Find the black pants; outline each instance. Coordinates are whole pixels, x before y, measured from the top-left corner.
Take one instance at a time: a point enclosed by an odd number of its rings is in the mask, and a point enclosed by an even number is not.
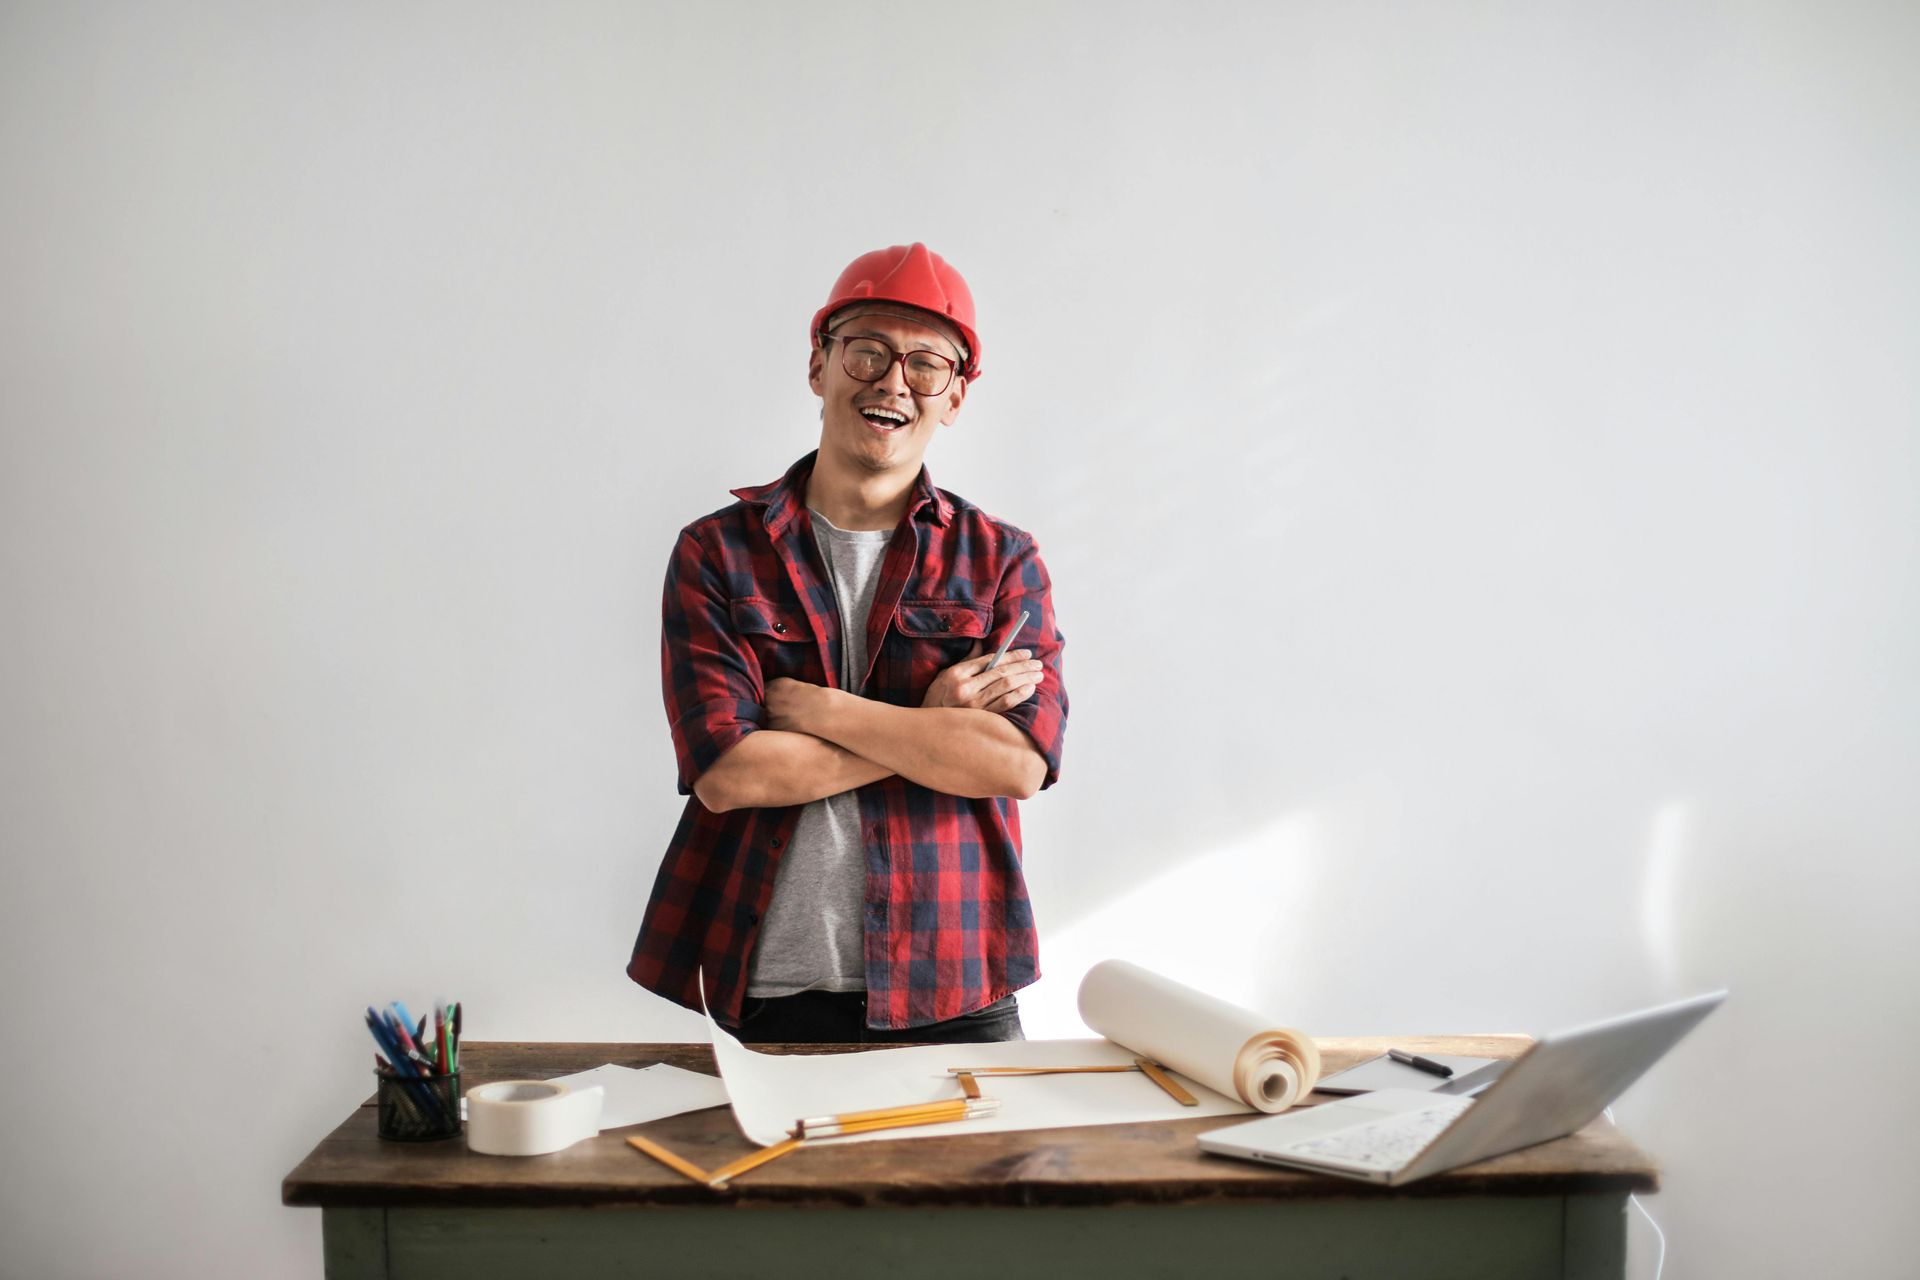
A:
[[[1010,995],[975,1012],[942,1022],[896,1030],[871,1029],[866,1026],[867,1000],[865,992],[808,991],[782,998],[745,998],[742,1023],[735,1033],[744,1044],[863,1044],[965,1043],[1024,1040],[1016,996]]]

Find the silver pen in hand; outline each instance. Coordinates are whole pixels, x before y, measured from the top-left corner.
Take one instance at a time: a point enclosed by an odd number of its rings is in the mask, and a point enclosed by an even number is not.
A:
[[[997,666],[1007,652],[1014,640],[1030,618],[1030,611],[1024,609],[1016,623],[984,669],[990,670]]]

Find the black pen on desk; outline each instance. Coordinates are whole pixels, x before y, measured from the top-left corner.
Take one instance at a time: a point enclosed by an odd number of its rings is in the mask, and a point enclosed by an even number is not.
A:
[[[1019,633],[1023,629],[1030,617],[1030,611],[1023,610],[1016,623],[993,656],[985,669],[989,670],[995,668],[1002,659]]]
[[[1452,1068],[1428,1058],[1396,1049],[1388,1049],[1388,1056],[1395,1061],[1442,1078],[1451,1078],[1454,1073]]]

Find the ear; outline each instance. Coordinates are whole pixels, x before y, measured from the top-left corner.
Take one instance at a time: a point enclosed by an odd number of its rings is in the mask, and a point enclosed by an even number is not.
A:
[[[944,425],[951,425],[957,417],[966,396],[968,384],[964,377],[956,375],[948,390],[941,398],[941,409],[939,420]]]

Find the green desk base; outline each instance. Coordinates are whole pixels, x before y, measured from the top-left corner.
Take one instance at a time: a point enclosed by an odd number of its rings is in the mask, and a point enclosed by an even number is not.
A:
[[[1013,1280],[1017,1277],[1262,1277],[1271,1280],[1359,1280],[1363,1277],[1480,1280],[1619,1280],[1625,1270],[1627,1197],[1619,1194],[1558,1197],[1425,1199],[1378,1196],[1254,1205],[1108,1206],[1093,1208],[710,1208],[326,1208],[322,1215],[328,1280],[484,1280],[491,1277],[565,1277],[569,1280],[640,1277],[778,1277],[782,1280],[853,1280],[860,1277],[925,1280]]]

